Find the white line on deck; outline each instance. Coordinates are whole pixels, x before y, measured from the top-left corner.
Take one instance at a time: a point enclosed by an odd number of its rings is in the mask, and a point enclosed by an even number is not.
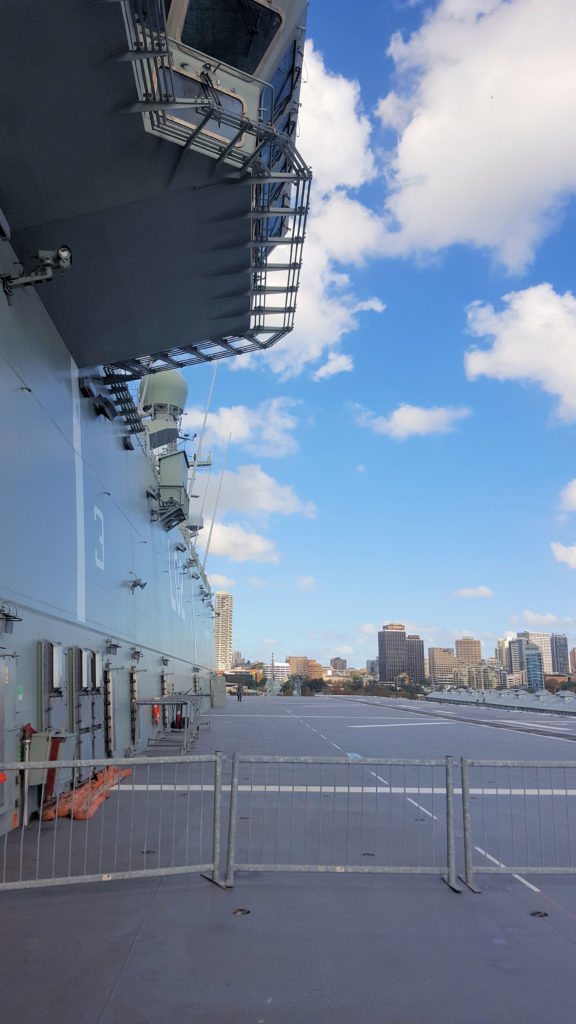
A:
[[[474,848],[483,856],[497,865],[501,867],[506,867],[506,865],[476,845]],[[517,873],[512,875],[512,876],[534,892],[540,893],[542,891]]]
[[[383,728],[387,727],[391,728],[402,727],[415,727],[419,726],[424,727],[432,725],[436,725],[457,724],[450,721],[432,721],[427,723],[419,722],[405,722],[383,723],[378,723],[366,725],[349,725],[348,728],[362,729],[379,728]]]
[[[435,820],[438,820],[437,816],[432,813],[424,807],[409,797],[407,797],[407,802],[411,803],[421,811]]]

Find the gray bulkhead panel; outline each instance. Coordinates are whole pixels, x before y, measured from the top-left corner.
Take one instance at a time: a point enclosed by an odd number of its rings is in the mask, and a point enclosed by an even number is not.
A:
[[[17,761],[23,725],[71,732],[76,726],[88,731],[76,754],[100,756],[106,743],[104,720],[114,719],[113,751],[121,756],[133,748],[129,684],[134,649],[143,652],[136,664],[140,697],[161,696],[163,672],[177,691],[193,687],[194,665],[200,665],[200,690],[209,694],[211,667],[214,663],[212,614],[198,596],[198,583],[181,569],[187,555],[175,547],[183,539],[177,529],[168,533],[150,519],[151,503],[145,491],[156,483],[151,463],[137,442],[133,451],[125,451],[121,440],[127,428],[120,417],[110,422],[96,415],[91,399],[74,397],[71,357],[40,300],[43,291],[28,288],[15,293],[11,307],[0,297],[0,415],[5,439],[2,468],[4,501],[0,534],[0,600],[13,604],[20,618],[11,634],[0,634],[0,673],[8,669],[8,684],[1,684],[4,700],[3,759]],[[105,712],[103,686],[75,701],[74,649],[97,653],[101,659],[101,673],[108,667],[113,701],[112,717]],[[48,691],[43,641],[61,650],[62,686]],[[0,271],[11,271],[16,256],[6,241],[0,244]],[[144,716],[141,740],[144,745],[154,731]],[[148,583],[144,590],[129,587],[135,575]],[[118,641],[119,649],[107,652],[106,639]]]

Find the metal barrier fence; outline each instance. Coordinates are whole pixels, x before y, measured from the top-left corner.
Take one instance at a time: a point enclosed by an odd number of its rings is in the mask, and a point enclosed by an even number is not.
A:
[[[470,760],[462,757],[461,764],[465,870],[462,879],[471,890],[476,891],[475,872],[502,874],[576,874],[576,762]]]
[[[209,755],[154,758],[9,763],[0,766],[0,778],[5,786],[19,785],[21,826],[0,837],[0,890],[193,872],[210,872],[211,879],[221,885],[219,875],[221,830],[222,754]],[[90,781],[78,782],[78,768],[92,769]]]
[[[226,885],[233,886],[235,871],[395,872],[441,875],[452,889],[459,891],[455,871],[453,766],[451,756],[441,760],[386,760],[370,758],[251,756],[235,754],[232,769]],[[420,802],[425,797],[428,808]]]

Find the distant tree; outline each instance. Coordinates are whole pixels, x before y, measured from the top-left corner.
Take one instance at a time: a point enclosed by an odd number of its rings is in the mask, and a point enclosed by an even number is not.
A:
[[[281,689],[282,694],[286,696],[292,696],[294,692],[292,680],[288,679],[282,684]]]
[[[325,687],[324,681],[321,679],[306,679],[302,686],[302,695],[305,696],[311,695],[315,693],[319,693],[324,691]]]

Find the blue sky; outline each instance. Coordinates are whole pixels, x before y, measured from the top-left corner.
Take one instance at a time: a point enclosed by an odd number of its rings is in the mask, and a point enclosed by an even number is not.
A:
[[[576,644],[576,309],[574,267],[575,202],[576,8],[572,0],[445,0],[437,4],[366,1],[352,24],[349,4],[335,0],[310,0],[299,148],[316,173],[295,331],[269,354],[226,361],[218,370],[207,439],[214,461],[205,510],[211,509],[228,435],[232,436],[208,565],[215,587],[226,586],[235,596],[234,646],[253,659],[300,653],[324,662],[339,653],[359,667],[376,654],[376,631],[386,621],[402,621],[432,645],[450,644],[465,631],[482,638],[490,655],[497,637],[524,627],[563,632]],[[186,423],[196,430],[210,384],[210,368],[189,370],[190,395]]]

